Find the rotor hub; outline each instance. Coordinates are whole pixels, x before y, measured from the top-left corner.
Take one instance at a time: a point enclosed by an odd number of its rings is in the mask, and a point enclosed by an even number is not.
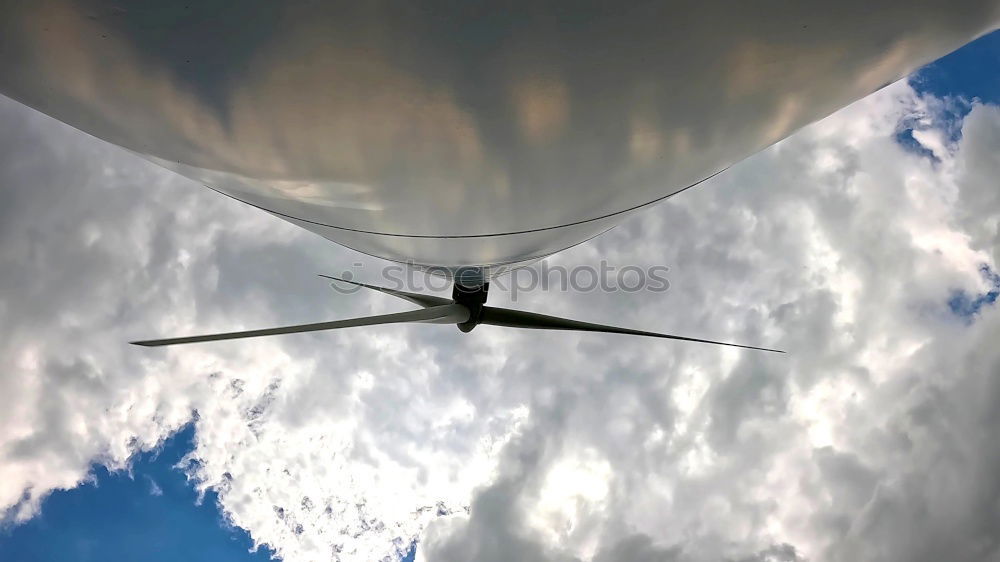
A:
[[[488,297],[489,283],[485,282],[475,285],[464,285],[457,278],[453,289],[452,298],[455,303],[466,307],[469,311],[469,319],[465,322],[457,324],[458,328],[463,332],[469,332],[477,326],[481,321],[483,309]]]

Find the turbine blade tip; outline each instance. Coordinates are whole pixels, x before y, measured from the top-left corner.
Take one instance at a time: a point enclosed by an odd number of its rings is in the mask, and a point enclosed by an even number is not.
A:
[[[333,276],[324,274],[316,274],[320,277],[328,279],[339,282],[347,283],[352,285],[368,287],[369,286],[359,282],[351,280]],[[379,290],[379,288],[375,287],[369,287],[376,289],[374,290]]]

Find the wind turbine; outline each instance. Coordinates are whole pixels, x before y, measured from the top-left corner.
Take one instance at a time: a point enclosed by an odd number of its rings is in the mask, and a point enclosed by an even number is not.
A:
[[[420,309],[404,312],[349,319],[254,330],[130,342],[136,345],[152,347],[329,330],[354,327],[402,323],[454,324],[463,332],[469,332],[480,324],[515,328],[578,331],[642,336],[719,345],[780,353],[785,353],[779,350],[645,331],[592,323],[506,308],[485,306],[489,285],[488,281],[464,286],[459,280],[454,284],[452,299],[395,290],[325,275],[319,275],[328,279],[378,291],[420,305]]]
[[[749,156],[997,27],[1000,22],[1000,0],[877,2],[869,0],[816,0],[745,2],[514,0],[506,2],[396,2],[243,0],[181,3],[134,0],[49,0],[45,2],[0,2],[0,93],[229,196],[361,253],[446,272],[456,281],[451,300],[364,285],[421,305],[419,311],[246,332],[135,342],[153,346],[405,322],[454,323],[465,332],[480,324],[522,328],[593,331],[735,345],[588,323],[484,305],[491,278],[600,235],[637,212],[704,182]]]

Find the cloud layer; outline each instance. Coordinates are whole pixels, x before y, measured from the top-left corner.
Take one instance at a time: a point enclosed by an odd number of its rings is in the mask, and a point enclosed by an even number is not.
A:
[[[304,322],[404,308],[380,295],[339,295],[314,277],[360,263],[357,275],[376,282],[381,264],[229,200],[11,102],[0,103],[0,238],[0,506],[12,522],[34,516],[45,494],[81,483],[93,461],[124,468],[132,452],[152,447],[194,417],[197,445],[183,465],[197,486],[216,488],[226,515],[288,560],[374,560],[397,555],[419,537],[418,558],[431,562],[479,560],[594,561],[982,560],[1000,556],[1000,443],[992,429],[997,424],[1000,314],[987,302],[998,260],[1000,108],[974,105],[957,136],[941,116],[961,101],[920,96],[902,82],[837,113],[715,179],[553,259],[558,264],[666,265],[671,268],[668,293],[570,293],[538,291],[519,296],[518,308],[690,335],[782,347],[787,357],[635,338],[479,328],[469,335],[441,326],[388,327],[156,350],[134,349],[123,343],[133,338]],[[913,128],[914,147],[896,141],[902,126]]]

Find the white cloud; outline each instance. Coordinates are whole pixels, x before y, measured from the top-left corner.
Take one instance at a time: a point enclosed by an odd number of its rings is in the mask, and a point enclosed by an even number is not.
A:
[[[413,537],[422,537],[418,556],[426,561],[591,560],[595,562],[682,560],[979,560],[997,556],[1000,445],[992,433],[1000,394],[995,378],[1000,315],[989,305],[969,324],[947,308],[953,290],[974,295],[988,290],[979,267],[998,263],[1000,109],[977,105],[965,120],[961,141],[953,142],[939,118],[943,102],[896,84],[787,139],[715,180],[637,217],[602,237],[552,258],[559,264],[665,264],[671,268],[669,293],[528,293],[516,307],[665,331],[783,347],[791,354],[778,356],[635,338],[479,328],[468,336],[446,326],[389,327],[157,350],[133,349],[123,342],[139,337],[301,322],[398,309],[381,295],[337,295],[313,277],[362,261],[367,278],[380,264],[221,197],[4,100],[0,118],[10,132],[0,139],[0,365],[0,503],[15,520],[33,516],[44,494],[81,483],[93,459],[120,467],[196,416],[195,447],[183,464],[199,486],[215,488],[228,517],[289,560],[374,560],[406,549]],[[897,124],[918,116],[922,131],[915,136],[938,160],[905,150],[893,140]]]
[[[159,486],[155,480],[147,475],[146,477],[149,484],[149,491],[150,495],[155,496],[162,496],[164,492],[160,486]]]

